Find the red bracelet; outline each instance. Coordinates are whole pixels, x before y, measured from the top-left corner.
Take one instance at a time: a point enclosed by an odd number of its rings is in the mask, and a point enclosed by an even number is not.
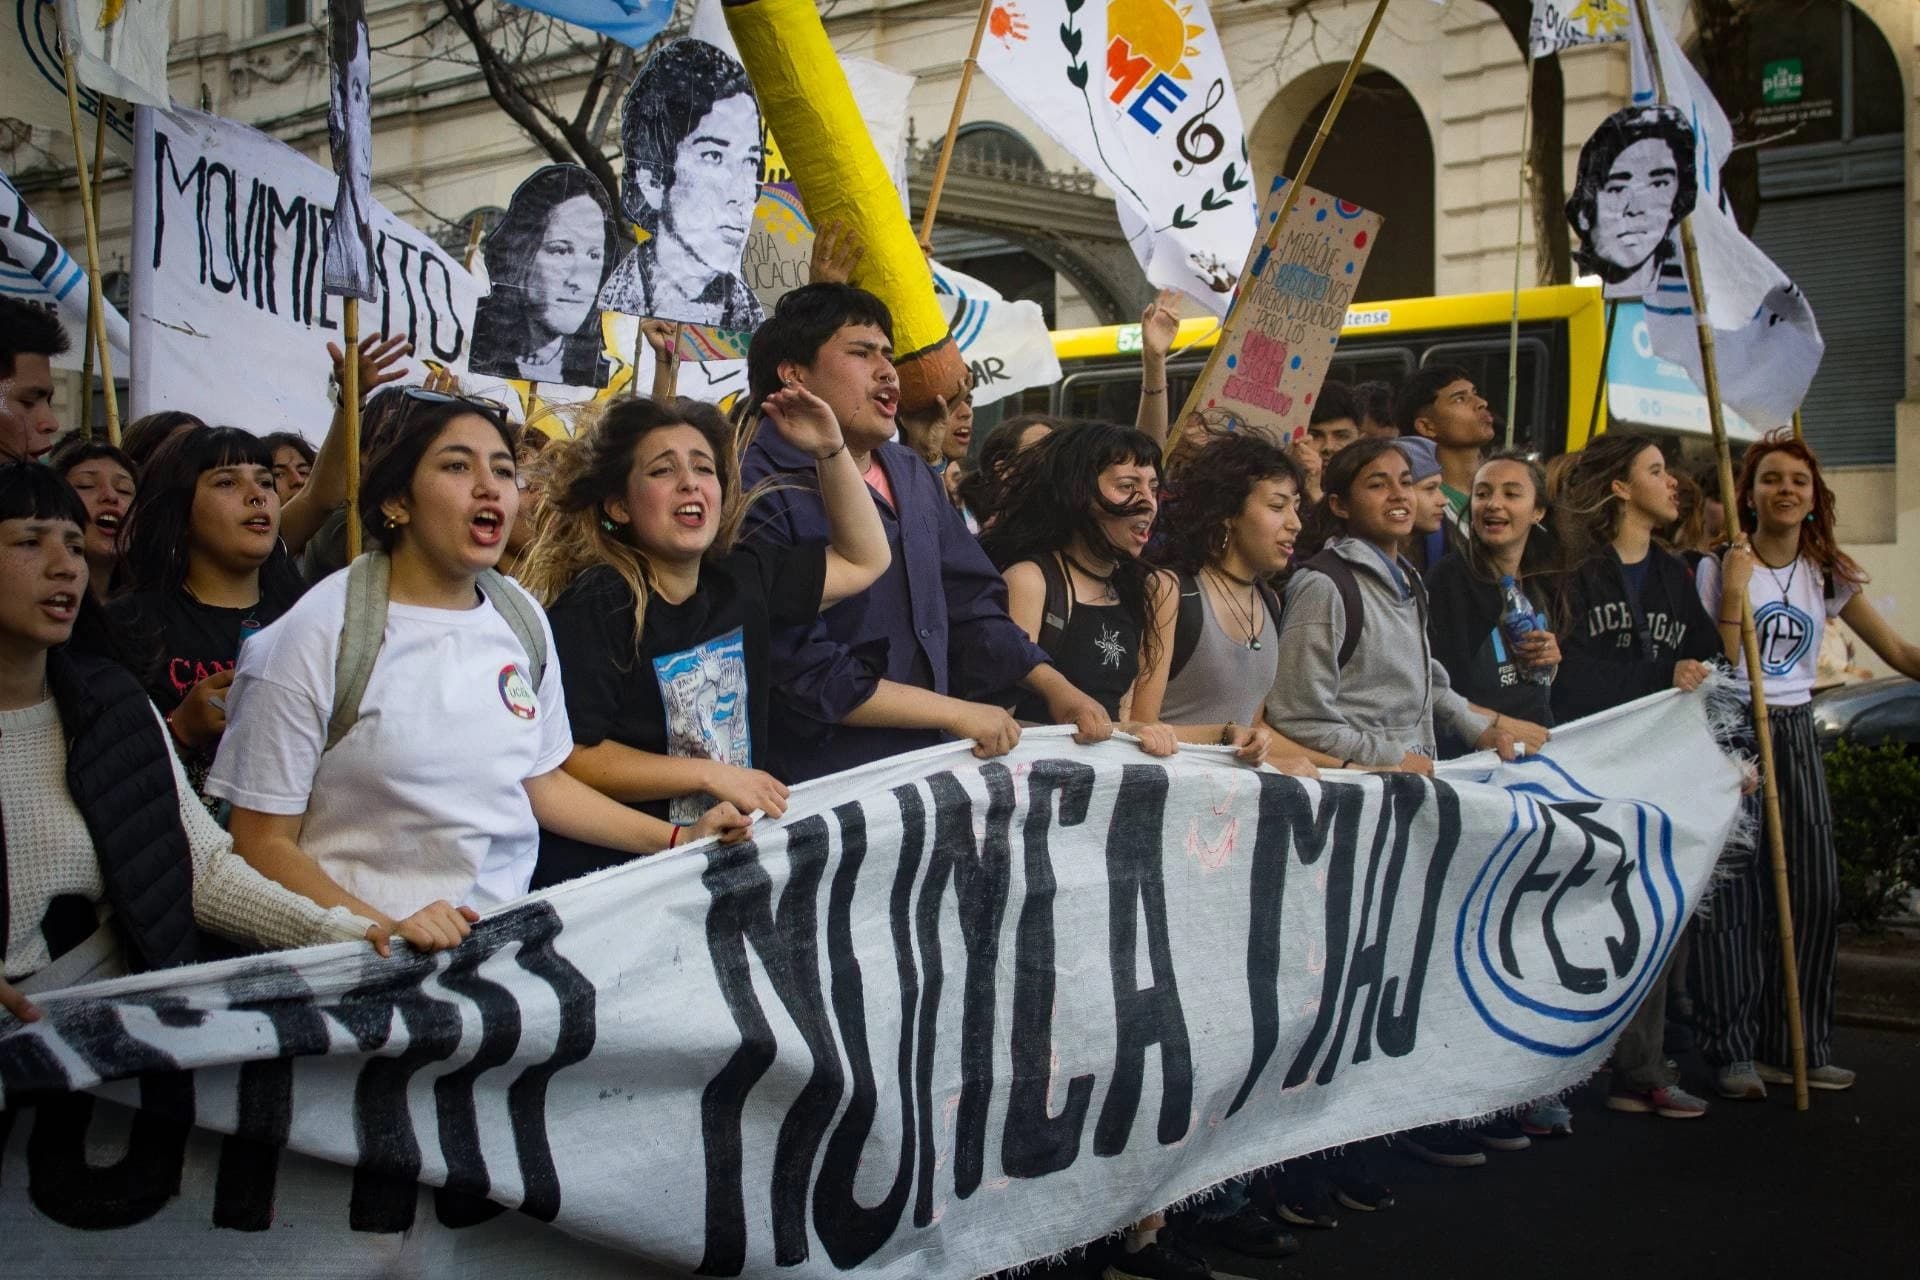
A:
[[[668,846],[669,849],[676,847],[679,840],[683,832],[684,828],[677,824],[673,824]]]

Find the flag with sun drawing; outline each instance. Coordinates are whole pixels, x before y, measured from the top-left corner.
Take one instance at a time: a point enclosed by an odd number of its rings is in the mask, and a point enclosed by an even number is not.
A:
[[[1040,126],[1113,192],[1128,241],[1153,285],[1180,289],[1223,317],[1255,227],[1258,192],[1251,181],[1244,127],[1220,42],[1204,0],[998,0],[990,15],[979,66]]]

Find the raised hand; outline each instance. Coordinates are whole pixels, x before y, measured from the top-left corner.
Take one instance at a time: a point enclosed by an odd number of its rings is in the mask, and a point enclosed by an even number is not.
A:
[[[823,462],[839,451],[845,445],[840,425],[831,407],[801,384],[791,383],[778,389],[763,402],[762,409],[785,440]]]
[[[856,236],[850,223],[835,220],[822,223],[817,229],[811,257],[809,283],[848,283],[864,258],[865,247]]]
[[[1163,288],[1143,312],[1141,318],[1142,353],[1145,357],[1165,361],[1177,337],[1180,323],[1177,311],[1178,292]]]
[[[358,391],[363,402],[379,387],[402,379],[408,374],[407,361],[412,353],[412,346],[401,336],[370,335],[358,342],[357,357],[359,382]],[[334,379],[344,387],[344,354],[337,344],[329,342],[327,348],[333,367]]]

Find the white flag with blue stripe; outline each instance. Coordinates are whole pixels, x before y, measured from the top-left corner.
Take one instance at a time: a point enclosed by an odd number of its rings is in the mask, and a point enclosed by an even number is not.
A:
[[[86,270],[61,244],[31,210],[6,173],[0,172],[0,295],[18,298],[56,311],[72,342],[69,352],[53,361],[58,368],[80,368],[90,289]],[[118,370],[130,369],[128,325],[123,316],[110,305],[105,308],[108,338]]]
[[[1657,97],[1647,35],[1657,49],[1667,101],[1693,125],[1698,196],[1692,220],[1715,340],[1721,400],[1759,428],[1786,425],[1804,399],[1825,350],[1810,300],[1772,260],[1741,231],[1728,205],[1719,174],[1734,144],[1730,123],[1714,96],[1658,17],[1650,34],[1641,29],[1636,16],[1632,33],[1632,92],[1635,105],[1653,103]],[[1655,287],[1644,299],[1648,329],[1656,355],[1684,367],[1703,392],[1705,383],[1691,293],[1683,267],[1676,261],[1661,273]]]
[[[593,30],[636,49],[644,47],[664,29],[674,14],[674,0],[513,0],[518,6],[547,14],[571,24]]]

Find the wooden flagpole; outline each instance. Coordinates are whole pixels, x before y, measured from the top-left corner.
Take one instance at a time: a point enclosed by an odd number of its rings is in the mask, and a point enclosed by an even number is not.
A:
[[[1801,409],[1796,408],[1792,416],[1791,422],[1793,438],[1797,441],[1804,442],[1804,433]]]
[[[1599,428],[1601,415],[1601,405],[1605,401],[1608,388],[1608,366],[1618,310],[1618,301],[1607,301],[1604,305],[1605,320],[1603,328],[1603,342],[1590,413],[1589,427],[1586,439],[1590,443]]]
[[[86,327],[83,341],[82,392],[79,407],[79,431],[83,438],[90,439],[94,436],[92,418],[95,319],[105,300],[90,289]],[[104,159],[105,113],[104,103],[97,101],[92,170],[93,198],[97,209],[100,197],[100,185]]]
[[[363,532],[358,507],[361,479],[361,399],[359,357],[358,310],[359,298],[345,295],[342,299],[342,340],[344,351],[341,385],[346,468],[347,549],[349,561],[361,555]]]
[[[977,67],[977,60],[990,18],[994,0],[982,0],[967,58],[963,64],[957,93],[929,192],[920,230],[919,241],[922,251],[930,257],[932,253],[931,237],[965,106]]]
[[[1386,11],[1388,0],[1379,0],[1325,113],[1298,173],[1291,178],[1281,206],[1263,241],[1263,251],[1269,253],[1277,246],[1299,193],[1306,184],[1333,125],[1363,64],[1366,53]],[[1198,410],[1199,403],[1225,352],[1240,316],[1242,293],[1237,294],[1219,336],[1177,417],[1169,420],[1168,448],[1176,441],[1189,417]]]
[[[1807,1110],[1809,1098],[1796,950],[1777,776],[1751,599],[1743,594],[1740,607],[1742,642],[1750,689],[1753,726],[1762,773],[1765,822],[1773,872],[1796,1110]],[[1714,334],[1690,214],[1680,222],[1681,241],[1702,359],[1707,405],[1716,450],[1721,493],[1730,535],[1738,528],[1736,489],[1720,393]],[[1634,0],[1658,101],[1669,102],[1651,13],[1647,0]]]
[[[1530,40],[1525,68],[1526,82],[1522,105],[1523,123],[1520,148],[1519,189],[1516,207],[1516,226],[1509,340],[1509,367],[1507,383],[1505,447],[1511,449],[1514,443],[1517,403],[1518,357],[1522,263],[1529,180],[1529,153],[1535,58]]]
[[[63,31],[61,41],[76,172],[82,205],[88,259],[90,328],[94,345],[98,353],[102,377],[108,442],[117,447],[121,442],[120,423],[111,352],[107,342],[101,290],[101,273],[97,213],[81,128],[74,55],[70,42]],[[105,109],[96,98],[96,112]],[[90,385],[85,394],[91,398]]]

